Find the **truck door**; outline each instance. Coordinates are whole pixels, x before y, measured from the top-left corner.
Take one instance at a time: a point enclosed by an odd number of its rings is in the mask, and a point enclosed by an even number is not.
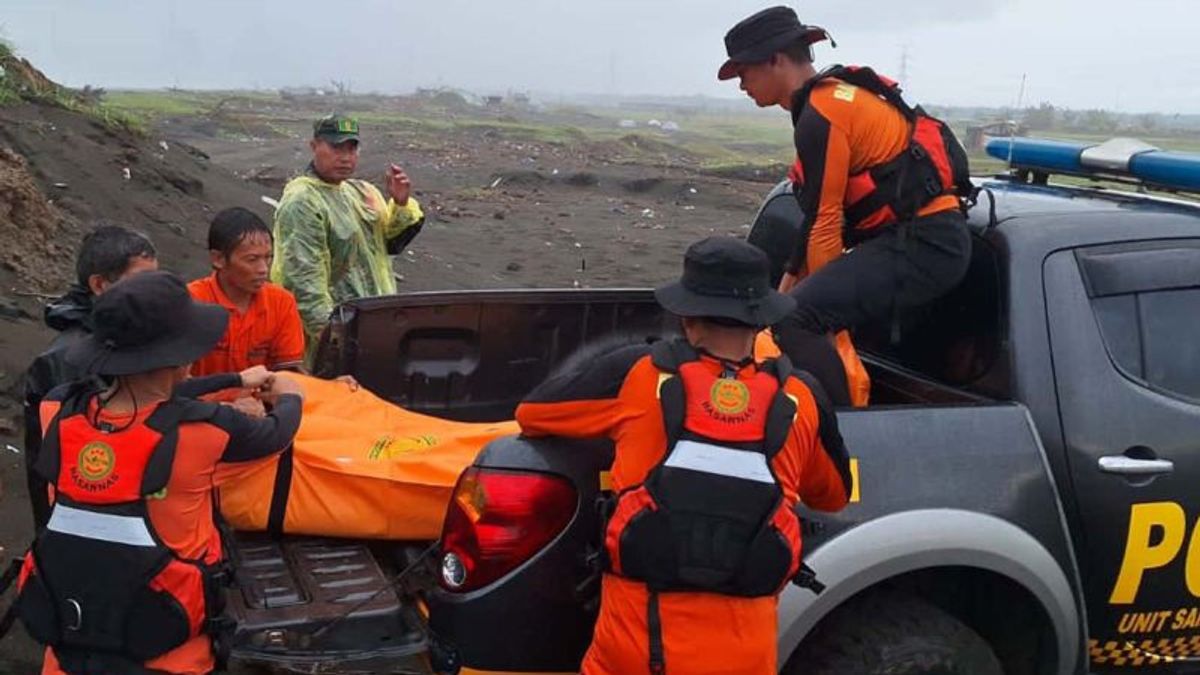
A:
[[[1147,242],[1061,251],[1048,256],[1043,269],[1054,374],[1073,488],[1076,510],[1084,527],[1079,562],[1084,581],[1089,625],[1089,648],[1093,670],[1105,671],[1200,658],[1200,538],[1196,528],[1200,509],[1200,239]]]

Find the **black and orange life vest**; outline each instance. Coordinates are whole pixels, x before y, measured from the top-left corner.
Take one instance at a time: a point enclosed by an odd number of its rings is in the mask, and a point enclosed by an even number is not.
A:
[[[973,203],[977,191],[971,184],[967,154],[948,125],[927,113],[919,106],[909,106],[902,97],[898,83],[882,76],[869,67],[849,66],[831,66],[807,82],[796,99],[798,103],[792,110],[793,119],[799,119],[814,87],[821,81],[834,79],[865,90],[880,97],[903,115],[911,129],[909,145],[892,160],[849,176],[843,205],[848,241],[862,240],[864,231],[912,219],[920,208],[941,195],[957,195],[964,210]],[[804,182],[803,167],[798,160],[789,171],[789,178],[797,190]]]
[[[694,590],[749,597],[768,596],[779,592],[800,570],[801,541],[798,517],[786,501],[771,462],[786,442],[797,408],[783,389],[792,368],[785,357],[763,363],[748,378],[732,368],[717,376],[700,362],[697,352],[684,341],[656,343],[651,359],[661,373],[658,387],[668,443],[662,458],[649,472],[643,482],[629,487],[617,495],[605,528],[605,545],[610,572],[646,583],[651,591]]]
[[[179,423],[210,419],[215,408],[213,404],[175,398],[161,404],[143,421],[121,430],[97,429],[87,417],[88,401],[98,392],[85,383],[73,386],[50,425],[35,469],[54,487],[55,499],[47,526],[37,535],[22,569],[15,609],[32,638],[53,648],[60,665],[69,672],[138,673],[137,666],[218,627],[225,572],[218,550],[199,560],[183,559],[160,539],[148,515],[147,500],[165,498],[176,450]]]

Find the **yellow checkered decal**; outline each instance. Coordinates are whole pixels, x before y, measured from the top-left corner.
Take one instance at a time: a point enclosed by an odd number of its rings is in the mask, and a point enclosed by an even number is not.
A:
[[[1152,666],[1170,663],[1183,658],[1192,658],[1200,656],[1200,635],[1196,636],[1134,641],[1127,640],[1111,641],[1089,640],[1089,651],[1091,662],[1095,665],[1122,666]]]

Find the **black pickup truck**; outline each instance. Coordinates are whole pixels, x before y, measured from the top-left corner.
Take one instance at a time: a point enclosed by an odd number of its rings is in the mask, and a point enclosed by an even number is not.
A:
[[[1200,315],[1200,205],[1100,189],[1058,187],[1012,179],[985,182],[988,193],[970,214],[975,248],[969,274],[956,290],[924,310],[900,317],[898,341],[889,326],[871,326],[854,335],[872,378],[871,407],[839,413],[840,427],[853,457],[857,488],[849,506],[838,515],[804,514],[806,559],[828,589],[819,596],[793,587],[780,598],[778,648],[784,673],[1073,673],[1155,665],[1182,673],[1200,660],[1200,538],[1191,528],[1200,502]],[[571,671],[588,641],[594,588],[589,562],[598,531],[591,505],[609,457],[604,447],[506,437],[486,447],[460,485],[477,506],[497,495],[496,512],[465,519],[457,498],[451,505],[442,544],[442,587],[429,596],[433,634],[466,666],[481,671]],[[600,291],[395,298],[360,304],[342,336],[364,381],[407,405],[469,418],[502,414],[574,346],[612,331],[659,337],[674,327],[644,292]],[[783,184],[768,197],[750,237],[776,250],[795,234],[796,203]],[[503,497],[521,480],[546,501],[512,509]],[[533,532],[532,544],[506,534]]]
[[[854,335],[872,378],[871,407],[839,412],[841,429],[852,455],[857,486],[851,504],[838,515],[803,513],[806,559],[827,588],[820,596],[792,587],[780,598],[778,648],[783,673],[952,673],[965,675],[1108,672],[1144,665],[1181,673],[1200,660],[1200,532],[1191,528],[1200,504],[1200,273],[1200,207],[1184,202],[1100,189],[1045,185],[1009,178],[985,182],[992,195],[970,213],[975,249],[968,276],[954,292],[922,311],[898,317],[898,340],[891,325],[868,327]],[[380,543],[243,536],[237,548],[239,587],[230,593],[230,612],[239,621],[235,657],[300,672],[569,672],[577,669],[597,610],[597,497],[613,452],[609,443],[506,438],[490,443],[461,478],[441,542]],[[419,293],[362,300],[341,307],[321,349],[320,366],[325,373],[351,373],[366,387],[409,409],[461,420],[510,419],[518,400],[578,346],[616,332],[648,341],[676,333],[677,323],[658,308],[647,289]],[[768,196],[750,236],[774,251],[788,245],[798,218],[794,199],[782,185]]]

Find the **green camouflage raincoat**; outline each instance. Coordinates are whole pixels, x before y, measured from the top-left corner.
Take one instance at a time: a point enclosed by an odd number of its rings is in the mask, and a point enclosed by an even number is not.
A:
[[[286,184],[274,218],[274,259],[270,279],[289,290],[296,298],[310,352],[336,304],[350,299],[396,293],[396,286],[388,254],[388,241],[397,238],[407,229],[423,223],[424,215],[416,199],[411,197],[403,207],[384,197],[380,190],[366,180],[350,179],[336,185],[323,181],[310,171]]]

